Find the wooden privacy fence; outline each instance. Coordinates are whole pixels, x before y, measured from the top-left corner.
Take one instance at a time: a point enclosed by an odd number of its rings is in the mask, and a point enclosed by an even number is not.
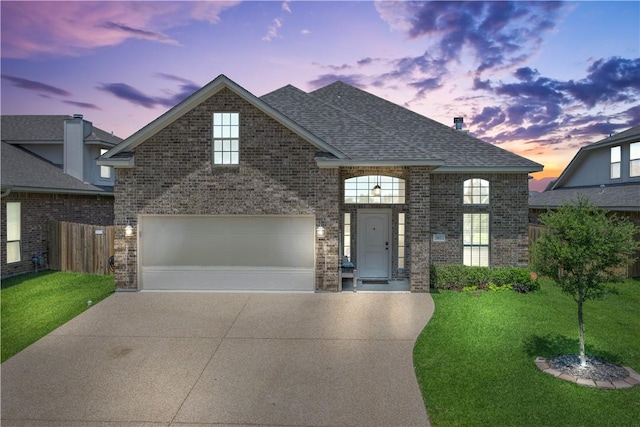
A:
[[[109,258],[114,255],[115,226],[101,226],[55,221],[51,220],[48,225],[49,233],[49,241],[48,256],[49,268],[53,270],[68,271],[92,274],[105,275],[110,275]]]

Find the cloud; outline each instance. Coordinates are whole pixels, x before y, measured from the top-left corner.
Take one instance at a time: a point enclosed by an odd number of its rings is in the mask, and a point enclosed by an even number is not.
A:
[[[179,90],[177,93],[170,90],[165,90],[165,96],[150,96],[127,84],[123,83],[106,83],[100,84],[97,88],[129,102],[150,109],[158,106],[169,107],[173,107],[185,99],[201,87],[191,81],[174,75],[162,73],[158,73],[155,75],[167,80],[180,82]]]
[[[279,37],[279,31],[283,24],[284,20],[284,12],[291,14],[290,3],[289,1],[284,1],[281,6],[281,13],[279,17],[273,19],[272,24],[268,26],[267,32],[262,38],[263,41],[271,42],[274,39]]]
[[[466,1],[392,2],[379,1],[375,3],[379,16],[394,29],[404,32],[412,39],[424,39],[433,44],[434,49],[430,51],[432,55],[447,62],[459,61],[465,49],[469,49],[478,64],[476,69],[478,73],[491,69],[508,67],[520,62],[534,53],[542,42],[541,35],[555,28],[556,23],[563,8],[561,2],[534,2],[500,1],[488,2]]]
[[[11,82],[14,86],[24,89],[32,91],[42,95],[48,95],[50,94],[60,96],[71,96],[71,92],[40,82],[35,81],[13,76],[2,74],[2,78],[7,80]]]
[[[302,29],[300,32],[300,34],[305,36],[311,34],[311,31],[307,29]]]
[[[66,100],[62,101],[67,104],[75,106],[83,109],[102,110],[101,108],[94,104],[90,103],[81,102]]]
[[[151,41],[156,41],[158,42],[176,45],[180,45],[180,43],[161,33],[152,31],[148,31],[140,29],[133,28],[126,25],[112,22],[105,22],[102,26],[103,28],[111,30],[120,31],[131,37]]]
[[[121,44],[130,39],[140,39],[156,43],[179,45],[179,41],[167,34],[167,31],[186,24],[190,21],[198,20],[216,23],[223,11],[235,6],[239,2],[124,2],[108,1],[96,2],[80,1],[50,2],[1,2],[2,18],[1,36],[2,58],[27,58],[45,55],[52,56],[81,56],[94,49]]]
[[[588,69],[588,74],[586,78],[579,81],[571,80],[561,85],[563,89],[588,107],[592,107],[601,102],[613,102],[634,101],[640,99],[640,58],[632,59],[615,57],[607,59],[600,59],[594,62]]]

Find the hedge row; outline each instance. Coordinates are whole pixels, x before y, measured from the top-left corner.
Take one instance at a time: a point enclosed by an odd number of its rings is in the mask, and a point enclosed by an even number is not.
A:
[[[539,289],[539,284],[536,275],[526,268],[512,267],[495,268],[483,267],[473,267],[457,264],[453,265],[433,265],[430,272],[431,286],[436,289],[455,290],[495,290],[510,289],[519,292],[525,293]]]

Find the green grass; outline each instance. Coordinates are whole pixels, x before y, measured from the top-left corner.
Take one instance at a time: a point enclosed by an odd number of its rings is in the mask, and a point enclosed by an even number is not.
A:
[[[640,386],[624,390],[601,390],[588,388],[557,379],[538,370],[534,363],[535,357],[578,353],[577,305],[572,298],[561,293],[553,283],[541,281],[541,291],[522,295],[514,292],[465,292],[443,291],[432,294],[435,301],[435,313],[416,342],[414,358],[418,380],[432,425],[443,426],[636,426],[640,417]],[[640,280],[628,280],[616,286],[620,293],[601,300],[587,301],[584,306],[586,352],[640,372]]]
[[[3,362],[47,334],[87,309],[87,301],[91,300],[95,304],[113,293],[115,289],[113,276],[101,276],[62,272],[44,272],[36,274],[31,273],[2,280],[2,288],[0,292],[1,304],[1,361]]]

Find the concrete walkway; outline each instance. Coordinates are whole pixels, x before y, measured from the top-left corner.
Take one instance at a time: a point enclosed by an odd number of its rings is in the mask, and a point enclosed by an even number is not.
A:
[[[199,293],[116,293],[2,364],[1,369],[1,426],[199,426],[214,425],[335,426],[429,426],[428,420],[413,369],[412,351],[415,340],[433,313],[433,300],[429,294],[357,293],[323,294]]]

